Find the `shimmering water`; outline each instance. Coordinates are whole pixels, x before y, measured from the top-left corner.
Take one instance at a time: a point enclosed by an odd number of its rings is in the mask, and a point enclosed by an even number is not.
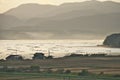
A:
[[[25,58],[30,58],[32,57],[34,53],[38,52],[42,52],[47,56],[49,52],[51,52],[49,53],[55,57],[61,57],[67,55],[71,53],[86,54],[98,54],[100,53],[111,54],[115,55],[120,54],[120,48],[111,48],[101,47],[97,47],[97,45],[102,45],[103,40],[1,40],[0,43],[0,58],[4,58],[9,55],[14,54],[22,55]]]

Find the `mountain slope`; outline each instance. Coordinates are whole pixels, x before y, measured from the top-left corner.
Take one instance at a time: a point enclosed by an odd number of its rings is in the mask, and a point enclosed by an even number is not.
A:
[[[10,10],[6,12],[5,13],[5,14],[14,16],[16,17],[24,20],[25,19],[37,18],[41,18],[55,16],[60,15],[65,13],[69,13],[70,14],[71,12],[78,11],[82,17],[82,15],[85,15],[85,14],[82,13],[82,11],[86,11],[85,13],[89,13],[88,14],[86,14],[86,16],[89,15],[89,14],[90,11],[90,14],[97,14],[100,13],[100,14],[107,13],[111,13],[120,12],[120,4],[118,3],[117,3],[110,1],[101,2],[97,1],[84,1],[86,2],[74,3],[66,3],[59,6],[47,5],[31,4],[24,4]]]
[[[0,14],[0,27],[5,28],[7,28],[16,27],[16,26],[21,24],[21,20],[19,20],[19,19],[15,17],[10,15]]]
[[[120,26],[119,28],[120,22],[119,24],[120,18],[119,13],[114,13],[110,14],[104,14],[100,15],[86,16],[87,17],[83,16],[79,17],[65,20],[48,20],[48,19],[44,21],[40,21],[37,19],[39,22],[38,22],[34,24],[35,23],[31,23],[35,21],[29,22],[33,25],[29,26],[23,26],[14,28],[13,30],[17,31],[21,31],[31,34],[34,38],[35,36],[40,39],[41,37],[42,39],[42,35],[38,35],[41,34],[45,34],[49,38],[63,38],[61,39],[68,38],[75,38],[84,39],[88,37],[89,38],[88,36],[93,36],[90,39],[100,38],[105,35],[109,33],[115,32],[119,32],[120,28]],[[32,35],[32,33],[34,34],[35,32],[36,36]],[[50,34],[52,35],[47,35],[48,34]]]
[[[28,3],[30,4],[24,4],[10,10],[4,13],[4,14],[9,15],[11,15],[23,20],[26,19],[28,19],[36,17],[41,17],[41,15],[50,10],[55,8],[55,6],[49,5],[43,5]]]
[[[117,3],[109,1],[102,2],[96,1],[85,1],[87,2],[73,3],[66,3],[59,6],[44,5],[32,4],[25,4],[13,9],[8,11],[4,14],[0,16],[0,21],[1,30],[0,35],[1,39],[103,39],[104,36],[111,33],[115,32],[119,32],[120,28],[119,25],[120,27],[120,3]],[[8,16],[3,19],[1,17]]]

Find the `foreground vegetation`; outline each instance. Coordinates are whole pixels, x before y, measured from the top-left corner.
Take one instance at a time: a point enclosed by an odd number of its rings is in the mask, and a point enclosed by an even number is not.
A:
[[[117,76],[113,75],[115,76],[109,75],[95,75],[95,74],[83,76],[84,75],[79,75],[72,73],[74,74],[70,73],[72,74],[58,74],[50,73],[52,74],[48,73],[19,73],[15,72],[17,73],[2,72],[0,74],[0,80],[120,80],[120,76]]]
[[[0,61],[0,80],[120,80],[120,56],[112,57],[114,56],[103,56],[105,57],[98,56],[90,57],[84,56],[80,56],[72,55],[72,56],[60,58],[49,59],[45,59],[25,60],[10,60]]]

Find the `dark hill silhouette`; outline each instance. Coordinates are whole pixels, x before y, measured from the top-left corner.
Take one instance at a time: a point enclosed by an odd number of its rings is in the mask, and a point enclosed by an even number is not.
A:
[[[113,47],[115,47],[120,48],[120,33],[116,33],[118,34],[112,34],[106,37],[106,38],[103,43],[104,46]]]

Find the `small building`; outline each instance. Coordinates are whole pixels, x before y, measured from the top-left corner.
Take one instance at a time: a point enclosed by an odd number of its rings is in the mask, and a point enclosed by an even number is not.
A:
[[[35,53],[33,57],[32,56],[33,61],[35,59],[45,59],[45,57],[43,53]]]
[[[6,57],[6,60],[23,60],[23,57],[19,55],[8,55],[10,56]]]

